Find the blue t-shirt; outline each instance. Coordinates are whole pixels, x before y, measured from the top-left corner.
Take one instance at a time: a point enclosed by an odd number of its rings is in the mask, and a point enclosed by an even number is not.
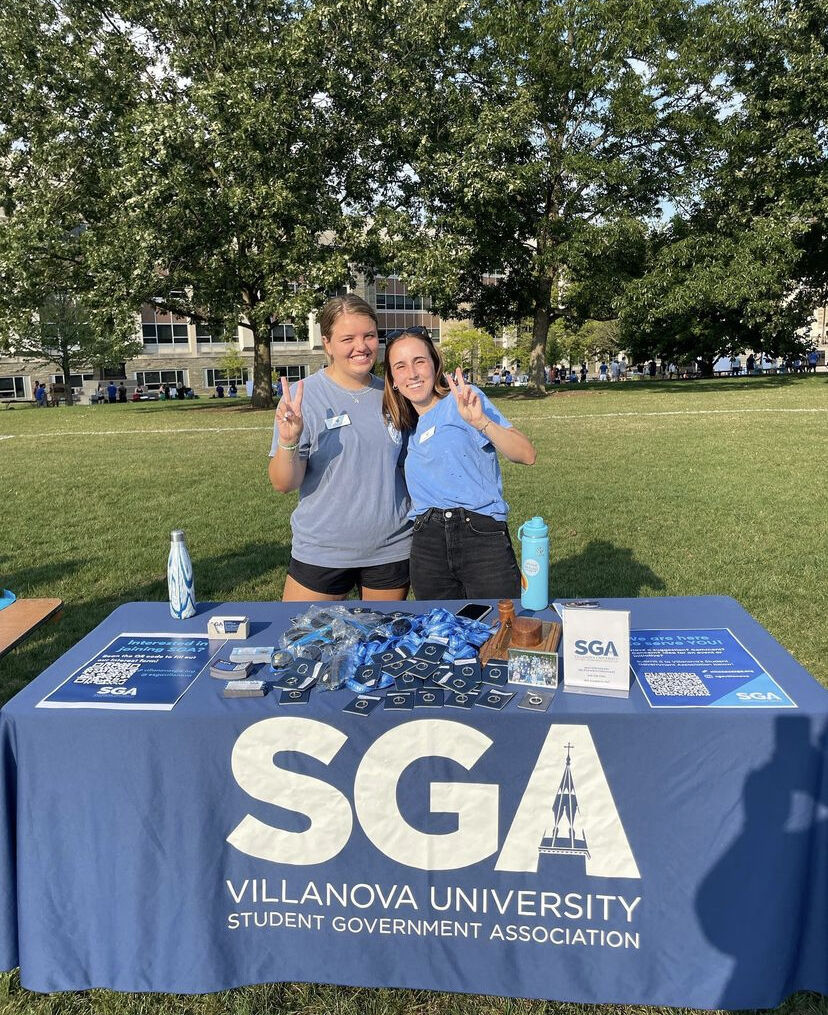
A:
[[[409,517],[414,518],[432,507],[443,508],[461,507],[505,521],[509,510],[502,493],[502,479],[496,450],[487,438],[462,419],[453,395],[449,394],[419,418],[416,429],[409,437],[405,465],[405,476],[412,504]],[[501,415],[482,391],[474,387],[480,398],[484,411],[489,419],[505,427],[512,425]]]
[[[372,376],[371,387],[352,393],[333,382],[322,369],[304,380],[301,410],[305,425],[297,454],[308,462],[299,493],[299,502],[291,517],[293,558],[304,563],[331,568],[364,567],[404,560],[410,555],[411,525],[407,518],[409,503],[400,461],[404,443],[399,432],[384,422],[382,415],[383,381]],[[339,426],[326,425],[326,421],[347,416],[347,422]],[[279,434],[274,424],[274,436],[270,454],[274,456]]]

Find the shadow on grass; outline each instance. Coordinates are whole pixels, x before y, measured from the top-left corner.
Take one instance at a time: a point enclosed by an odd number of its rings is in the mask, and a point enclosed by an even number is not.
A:
[[[554,597],[573,598],[588,598],[611,597],[626,598],[639,596],[645,588],[653,592],[664,591],[665,582],[646,565],[638,561],[630,549],[605,541],[591,541],[579,554],[551,563],[550,586]]]
[[[121,605],[127,602],[164,602],[167,598],[166,574],[160,574],[155,577],[140,576],[131,581],[129,574],[125,573],[120,587],[111,594],[78,602],[65,602],[60,619],[41,628],[0,661],[0,702],[7,700],[58,658]],[[290,557],[290,547],[281,544],[256,542],[244,545],[226,553],[194,560],[197,594],[201,601],[233,601],[235,588],[279,570],[286,572]],[[80,566],[83,562],[74,561],[26,572],[26,584],[33,587],[35,578],[47,586],[69,566]]]
[[[37,564],[28,568],[23,572],[6,572],[4,568],[8,558],[0,557],[0,588],[7,588],[21,598],[25,598],[33,594],[30,590],[43,586],[47,587],[52,586],[59,580],[65,579],[68,573],[73,573],[85,565],[83,560],[63,560],[50,563]],[[38,591],[37,596],[43,596],[44,592]]]

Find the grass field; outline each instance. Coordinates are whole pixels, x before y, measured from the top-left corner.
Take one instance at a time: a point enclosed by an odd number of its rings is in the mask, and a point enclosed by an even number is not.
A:
[[[540,513],[550,525],[551,593],[556,596],[626,596],[728,594],[737,599],[827,688],[828,648],[825,509],[828,504],[828,378],[820,376],[576,386],[537,402],[515,391],[493,395],[500,409],[535,442],[539,454],[535,468],[503,466],[513,537],[521,521]],[[193,558],[199,599],[221,601],[279,599],[290,553],[289,517],[297,495],[276,495],[265,475],[273,416],[232,402],[203,401],[0,411],[0,462],[5,489],[0,505],[0,584],[22,596],[58,596],[66,602],[64,615],[0,661],[0,701],[7,699],[124,601],[165,599],[165,568],[170,529],[184,528]],[[404,991],[365,991],[302,985],[256,987],[197,998],[96,992],[39,997],[21,989],[14,974],[0,979],[0,1014],[53,1015],[94,1012],[102,1015],[303,1012],[510,1015],[653,1012],[657,1009],[528,1002]],[[800,993],[778,1009],[786,1015],[828,1015],[828,999]]]

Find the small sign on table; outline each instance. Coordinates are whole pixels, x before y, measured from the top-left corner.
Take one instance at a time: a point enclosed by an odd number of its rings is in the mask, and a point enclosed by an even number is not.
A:
[[[563,606],[564,691],[599,694],[617,697],[628,697],[630,686],[630,611]]]

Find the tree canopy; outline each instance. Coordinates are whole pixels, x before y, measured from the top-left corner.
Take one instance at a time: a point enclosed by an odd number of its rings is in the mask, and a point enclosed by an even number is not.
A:
[[[529,315],[533,320],[532,380],[542,386],[545,346],[550,322],[567,314],[598,317],[617,292],[622,275],[603,272],[597,250],[619,265],[634,233],[633,247],[640,246],[641,218],[654,214],[660,200],[688,186],[712,128],[716,106],[713,68],[705,42],[710,15],[705,7],[677,0],[650,4],[595,0],[562,0],[553,4],[534,0],[476,1],[461,11],[457,46],[418,115],[422,140],[411,160],[412,177],[399,180],[401,202],[388,213],[388,229],[396,238],[397,262],[418,291],[431,293],[441,311],[454,310],[461,301],[470,304],[473,322],[490,328]]]
[[[22,333],[57,293],[79,308],[91,332],[117,352],[143,301],[250,336],[254,350],[254,405],[271,405],[270,328],[277,320],[302,322],[333,290],[356,278],[394,271],[446,316],[468,306],[473,326],[492,333],[531,319],[531,377],[541,387],[549,337],[576,336],[588,321],[621,321],[623,339],[645,352],[710,357],[735,345],[781,351],[828,291],[828,101],[824,84],[828,0],[657,0],[465,0],[459,7],[444,0],[364,0],[346,6],[335,0],[35,0],[0,11],[0,203],[4,214],[0,236],[0,343]],[[661,223],[664,206],[676,213],[672,224]]]

